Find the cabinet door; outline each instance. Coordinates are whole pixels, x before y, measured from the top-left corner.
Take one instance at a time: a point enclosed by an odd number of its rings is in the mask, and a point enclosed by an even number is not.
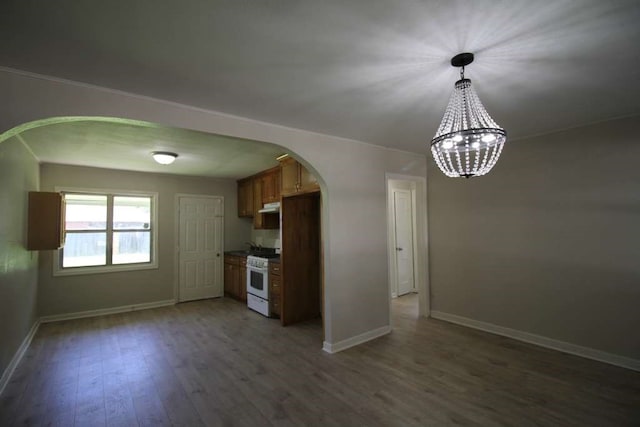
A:
[[[253,180],[249,179],[245,179],[247,180],[238,181],[238,196],[237,200],[238,208],[238,217],[253,217],[254,211]]]
[[[269,263],[269,310],[271,315],[275,317],[281,317],[281,298],[282,282],[282,278],[280,274],[280,263]]]
[[[263,215],[257,212],[258,210],[262,208],[262,179],[253,179],[253,209],[254,207],[253,219],[254,229],[263,229]]]
[[[320,236],[320,194],[316,192],[283,198],[281,207],[282,221],[282,249],[281,260],[282,274],[280,302],[281,306],[281,322],[284,326],[320,316],[321,269]]]
[[[240,264],[240,270],[239,272],[240,280],[239,286],[240,290],[240,300],[246,302],[247,298],[247,277],[246,262],[246,258],[242,258]]]
[[[241,280],[241,260],[244,258],[229,255],[225,255],[224,260],[224,288],[225,294],[237,299],[242,299],[242,290],[243,288]]]
[[[262,208],[262,197],[263,179],[254,179],[253,183],[254,195],[254,206],[253,225],[255,229],[278,229],[280,225],[278,213],[266,213],[268,214],[259,213],[258,210]]]
[[[27,247],[28,250],[53,250],[61,248],[64,244],[65,224],[65,207],[63,197],[61,193],[49,192],[29,192],[28,226]]]
[[[294,158],[287,157],[281,161],[281,195],[288,195],[296,193],[298,189],[299,183],[299,172],[298,163]]]
[[[319,185],[315,176],[308,171],[304,166],[300,164],[299,166],[300,174],[300,190],[306,192],[314,191],[315,190],[319,190]]]
[[[231,262],[227,262],[227,257],[225,257],[224,270],[224,291],[225,295],[233,295],[234,291],[234,266]]]
[[[237,299],[242,299],[242,293],[241,289],[242,289],[240,281],[241,280],[240,273],[240,268],[238,264],[234,264],[236,265],[233,265],[233,296]]]
[[[280,177],[279,168],[270,171],[266,173],[261,177],[263,184],[262,193],[263,195],[262,200],[263,204],[266,203],[270,203],[279,201],[280,195]]]

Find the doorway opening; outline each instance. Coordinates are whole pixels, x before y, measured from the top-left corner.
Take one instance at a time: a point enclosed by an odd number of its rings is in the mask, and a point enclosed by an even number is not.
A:
[[[404,316],[416,317],[429,315],[429,296],[427,266],[426,213],[426,180],[422,177],[387,174],[387,212],[389,283],[389,296],[390,312],[395,316],[399,311]]]

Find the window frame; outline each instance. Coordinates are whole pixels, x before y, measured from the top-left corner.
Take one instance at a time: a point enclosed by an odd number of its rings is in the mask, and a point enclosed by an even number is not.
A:
[[[62,267],[63,253],[64,247],[55,251],[53,262],[53,276],[64,276],[98,274],[155,269],[158,269],[158,192],[149,192],[126,190],[65,187],[55,187],[55,191],[65,194],[69,193],[107,196],[107,222],[105,231],[107,243],[106,254],[106,265],[75,267]],[[150,262],[121,264],[113,264],[113,239],[114,231],[113,224],[114,206],[113,201],[115,197],[150,197],[151,201],[150,230]],[[67,231],[65,229],[65,241]],[[119,232],[128,230],[116,230]]]

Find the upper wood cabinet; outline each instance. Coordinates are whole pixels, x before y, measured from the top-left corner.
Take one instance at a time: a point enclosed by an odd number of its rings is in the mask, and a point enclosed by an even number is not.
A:
[[[263,172],[259,176],[262,182],[262,204],[276,202],[280,200],[280,185],[280,168],[279,166]]]
[[[240,217],[254,217],[254,195],[253,178],[246,178],[237,182],[237,189],[238,195],[237,199],[238,215]]]
[[[29,192],[28,226],[27,247],[28,250],[53,250],[61,248],[64,244],[65,226],[65,207],[63,194],[54,192]]]
[[[278,229],[280,226],[279,215],[276,213],[269,213],[265,214],[257,212],[264,207],[265,203],[279,202],[281,195],[281,168],[278,166],[252,176],[237,181],[237,199],[238,217],[253,217],[253,224],[255,229]]]
[[[295,194],[297,191],[299,180],[299,163],[294,159],[290,157],[287,157],[280,161],[281,165],[281,191],[282,195]]]
[[[264,180],[259,177],[253,179],[253,203],[254,207],[253,222],[254,229],[278,229],[280,225],[279,216],[276,212],[276,214],[267,213],[267,214],[257,212],[263,207],[262,198]]]
[[[301,164],[291,157],[286,157],[280,161],[281,165],[281,195],[284,196],[319,191],[319,185],[316,178]]]

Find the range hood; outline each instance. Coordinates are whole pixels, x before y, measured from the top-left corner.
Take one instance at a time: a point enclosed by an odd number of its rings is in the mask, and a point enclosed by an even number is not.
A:
[[[280,210],[280,202],[275,202],[271,203],[265,203],[262,209],[258,210],[258,213],[278,213]]]

